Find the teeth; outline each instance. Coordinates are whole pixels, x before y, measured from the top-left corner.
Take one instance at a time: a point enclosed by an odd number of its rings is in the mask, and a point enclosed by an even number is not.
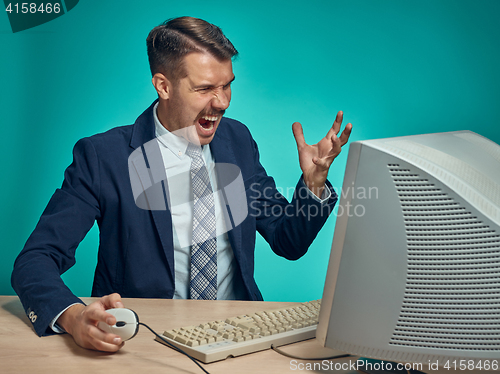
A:
[[[219,118],[216,116],[204,116],[203,119],[205,119],[205,120],[214,122]]]

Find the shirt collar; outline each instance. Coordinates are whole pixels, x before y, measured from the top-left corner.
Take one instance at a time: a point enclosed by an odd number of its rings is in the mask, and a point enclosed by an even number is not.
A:
[[[188,144],[187,140],[181,137],[177,136],[166,129],[160,122],[157,115],[157,110],[158,104],[157,102],[153,109],[153,113],[155,125],[156,136],[160,143],[171,151],[174,155],[180,159],[184,157]]]

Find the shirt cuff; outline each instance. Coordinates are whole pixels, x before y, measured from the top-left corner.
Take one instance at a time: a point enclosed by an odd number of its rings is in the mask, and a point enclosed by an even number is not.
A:
[[[302,182],[307,189],[308,193],[313,199],[322,204],[326,203],[331,197],[332,193],[326,182],[321,197],[316,196],[309,188],[306,184],[304,180],[302,180]]]
[[[58,318],[68,309],[72,306],[75,305],[82,304],[80,303],[73,303],[64,309],[53,319],[49,325],[49,326],[54,332],[59,334],[67,332],[62,328],[57,324],[57,322]]]

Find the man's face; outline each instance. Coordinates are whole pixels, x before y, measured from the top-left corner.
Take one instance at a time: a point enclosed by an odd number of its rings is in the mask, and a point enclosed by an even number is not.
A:
[[[184,66],[187,76],[171,83],[169,97],[166,104],[166,114],[163,119],[162,124],[171,132],[185,128],[192,136],[196,134],[202,146],[210,143],[225,111],[229,106],[231,98],[231,84],[234,79],[231,60],[220,61],[207,53],[191,53],[184,57]],[[190,126],[195,126],[191,129],[187,130]]]

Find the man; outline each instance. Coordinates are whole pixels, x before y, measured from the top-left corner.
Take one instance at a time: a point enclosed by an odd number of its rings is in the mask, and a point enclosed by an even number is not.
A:
[[[263,300],[253,277],[255,236],[257,231],[267,240],[275,253],[289,259],[297,259],[305,253],[326,220],[337,199],[327,177],[329,167],[348,140],[352,125],[348,125],[338,138],[343,115],[341,111],[325,137],[315,145],[306,145],[300,123],[292,124],[303,175],[299,181],[291,204],[277,190],[273,180],[260,165],[257,147],[247,128],[239,122],[222,117],[231,100],[231,84],[234,78],[231,59],[238,53],[219,28],[199,19],[184,17],[171,20],[152,30],[147,39],[149,61],[158,98],[137,120],[134,125],[121,127],[81,140],[75,145],[73,162],[66,171],[62,187],[55,192],[35,229],[15,263],[12,282],[38,335],[67,331],[84,348],[115,352],[124,345],[120,338],[97,328],[99,320],[113,325],[116,321],[105,309],[123,306],[120,297],[238,299]],[[92,294],[103,298],[89,305],[83,304],[62,282],[60,275],[73,265],[75,249],[96,220],[100,230],[99,253]],[[139,207],[131,184],[138,155],[143,156],[144,170],[152,170],[159,162],[166,175],[156,186],[169,202],[188,192],[192,198],[189,206],[181,208],[170,203],[163,209]],[[246,193],[247,218],[228,231],[218,230],[232,219],[222,213],[225,204],[212,191],[220,190],[223,171],[212,166],[231,163],[239,168]],[[212,231],[201,240],[194,240],[195,232],[208,221]],[[183,182],[170,178],[173,171],[189,170]],[[211,204],[205,211],[210,220],[199,214],[198,203]],[[198,179],[202,179],[206,194],[198,196]],[[198,254],[207,261],[199,268],[195,258]]]

